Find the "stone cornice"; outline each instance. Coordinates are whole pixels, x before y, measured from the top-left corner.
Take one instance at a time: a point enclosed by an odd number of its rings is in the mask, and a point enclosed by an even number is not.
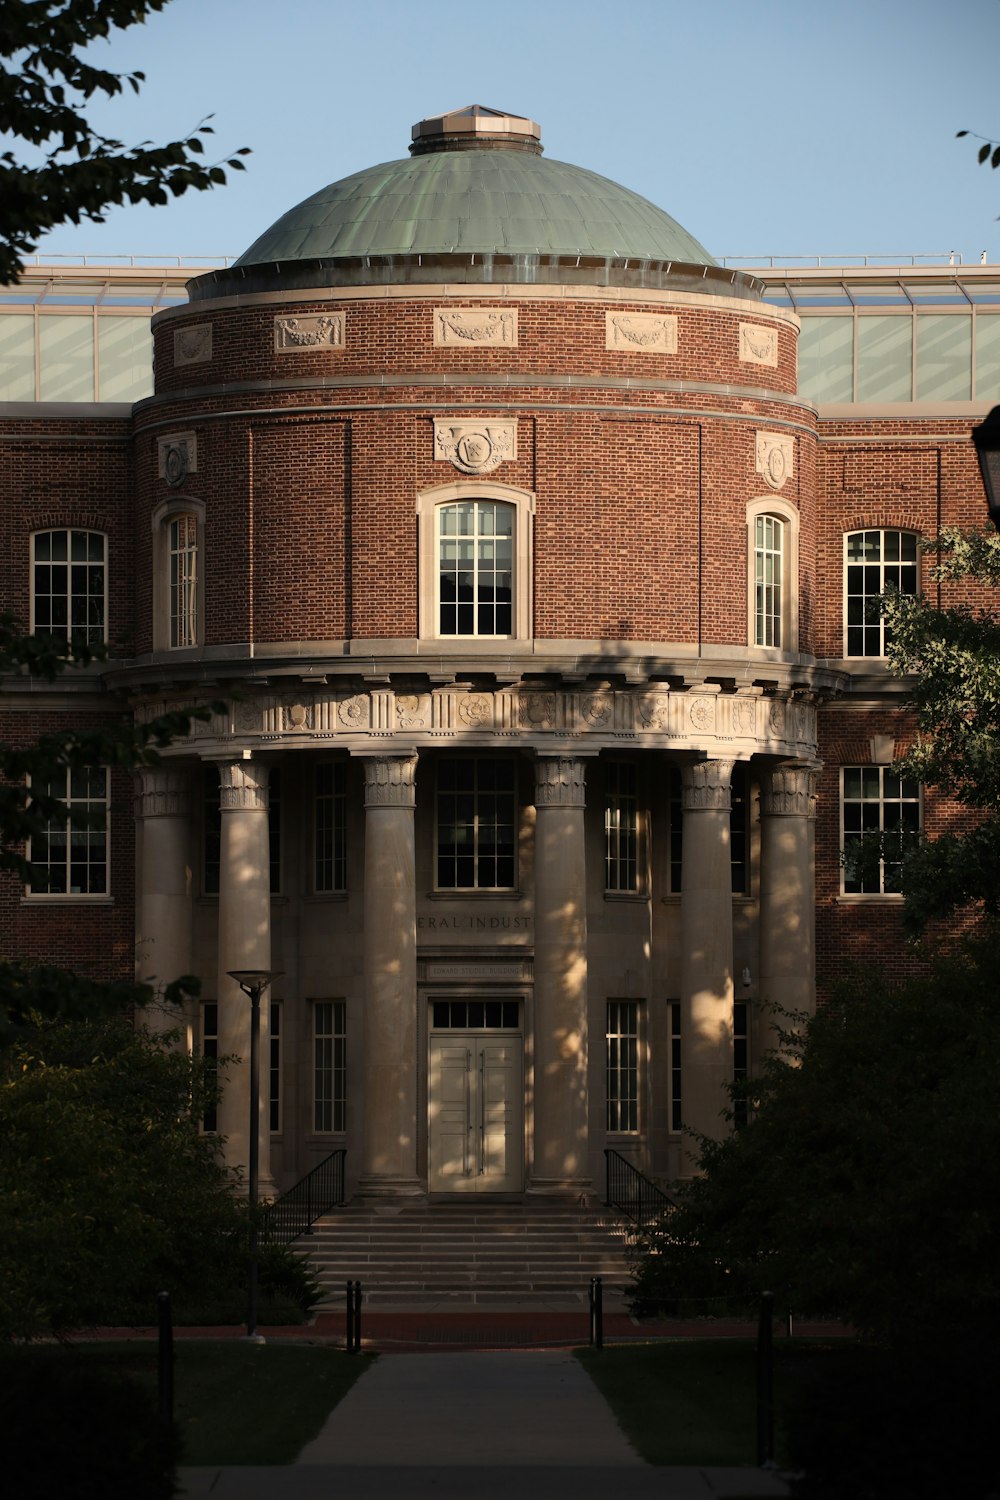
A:
[[[349,685],[313,687],[300,683],[248,691],[223,714],[193,724],[191,734],[164,753],[223,757],[227,750],[340,749],[356,754],[370,753],[376,744],[385,756],[404,756],[435,746],[478,748],[510,744],[553,756],[613,749],[657,749],[742,758],[760,754],[801,761],[816,758],[817,712],[814,696],[797,692],[766,694],[759,688],[723,692],[718,684],[704,682],[679,690],[658,681],[629,687],[595,684],[555,687],[524,685],[484,688],[451,683],[439,688]],[[139,702],[136,712],[141,721],[188,701],[175,693]]]

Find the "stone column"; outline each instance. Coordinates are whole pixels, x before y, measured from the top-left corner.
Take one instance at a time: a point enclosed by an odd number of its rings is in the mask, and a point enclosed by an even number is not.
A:
[[[730,841],[730,788],[732,759],[694,762],[682,767],[683,833],[681,1007],[682,1065],[682,1111],[684,1125],[705,1136],[720,1139],[726,1128],[721,1116],[729,1101],[724,1087],[732,1079],[733,961],[732,892]],[[685,1140],[686,1171],[694,1171],[699,1156],[696,1142]]]
[[[159,994],[172,981],[192,971],[192,870],[189,847],[188,772],[159,766],[141,768],[136,775],[137,788],[136,803],[139,886],[137,893],[136,977]],[[192,1040],[192,1018],[177,1007],[168,1007],[160,998],[142,1013],[141,1019],[152,1031],[180,1030],[182,1044],[190,1051]]]
[[[268,797],[269,767],[257,761],[239,760],[219,763],[221,830],[218,914],[218,1053],[240,1058],[226,1069],[218,1112],[218,1131],[227,1138],[226,1161],[246,1171],[249,1162],[251,1006],[248,998],[228,975],[232,969],[271,969]],[[269,1159],[269,1113],[268,1026],[270,990],[261,999],[260,1054],[265,1063],[260,1069],[259,1138],[259,1180],[262,1197],[274,1191]]]
[[[585,847],[585,760],[573,756],[536,756],[534,1007],[534,1151],[530,1191],[539,1195],[576,1197],[591,1190],[588,1129],[587,987],[588,983]]]
[[[415,855],[414,826],[416,755],[401,757],[365,757],[364,956],[364,1140],[360,1191],[367,1196],[391,1197],[418,1194],[425,1190],[417,1174],[417,1067]]]
[[[759,998],[763,1003],[790,1012],[812,1014],[815,1008],[815,771],[806,765],[778,765],[764,772],[761,784],[761,860],[759,930]],[[764,1008],[757,1041],[765,1051],[779,1047],[778,1029],[789,1029],[789,1021]]]

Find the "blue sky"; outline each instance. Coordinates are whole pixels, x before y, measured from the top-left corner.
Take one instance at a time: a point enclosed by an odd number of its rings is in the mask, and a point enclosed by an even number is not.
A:
[[[237,146],[252,146],[245,176],[209,194],[190,194],[162,209],[127,208],[110,212],[106,224],[58,228],[39,247],[44,253],[236,256],[280,213],[325,184],[373,163],[406,156],[413,121],[476,101],[537,119],[548,155],[596,170],[643,194],[671,213],[716,256],[903,255],[956,251],[968,260],[1000,261],[1000,171],[977,167],[973,145],[954,138],[960,128],[1000,137],[1000,0],[761,0],[628,0],[504,0],[503,6],[432,0],[172,0],[163,13],[93,49],[93,61],[122,71],[140,68],[148,75],[142,92],[92,109],[98,127],[124,141],[172,139],[213,113],[220,157]]]

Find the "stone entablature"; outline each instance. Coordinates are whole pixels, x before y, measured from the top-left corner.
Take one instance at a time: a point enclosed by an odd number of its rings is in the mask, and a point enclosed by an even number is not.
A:
[[[717,684],[705,683],[680,690],[656,682],[640,687],[537,688],[520,685],[495,689],[467,689],[456,686],[408,692],[385,687],[261,694],[240,699],[227,714],[194,724],[191,736],[165,753],[183,753],[193,740],[274,748],[317,748],[334,744],[356,752],[378,740],[387,756],[404,755],[410,750],[457,742],[477,746],[512,743],[559,755],[566,745],[585,743],[590,754],[612,747],[656,748],[743,757],[762,754],[798,759],[815,757],[817,729],[815,699],[803,693],[769,694],[757,687],[724,693]],[[136,713],[143,720],[178,704],[161,700],[140,705]]]

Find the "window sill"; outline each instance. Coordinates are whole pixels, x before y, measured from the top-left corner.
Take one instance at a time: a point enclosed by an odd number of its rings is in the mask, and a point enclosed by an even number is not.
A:
[[[604,900],[611,902],[644,903],[648,900],[646,892],[639,890],[635,891],[613,890],[606,889],[603,894]]]
[[[110,907],[115,905],[115,898],[105,894],[82,894],[62,893],[49,895],[40,893],[38,894],[28,894],[21,897],[21,906],[37,908],[85,904],[89,906],[103,906]]]
[[[499,900],[516,902],[524,899],[524,894],[520,890],[512,888],[449,888],[440,890],[432,890],[425,893],[425,899],[432,901],[440,901],[489,900],[494,901]]]
[[[835,904],[852,905],[878,905],[901,906],[904,900],[902,893],[842,893],[835,898]]]
[[[349,899],[349,891],[345,890],[325,892],[312,892],[302,898],[303,904],[309,905],[311,904],[324,905],[331,902],[343,903]]]

